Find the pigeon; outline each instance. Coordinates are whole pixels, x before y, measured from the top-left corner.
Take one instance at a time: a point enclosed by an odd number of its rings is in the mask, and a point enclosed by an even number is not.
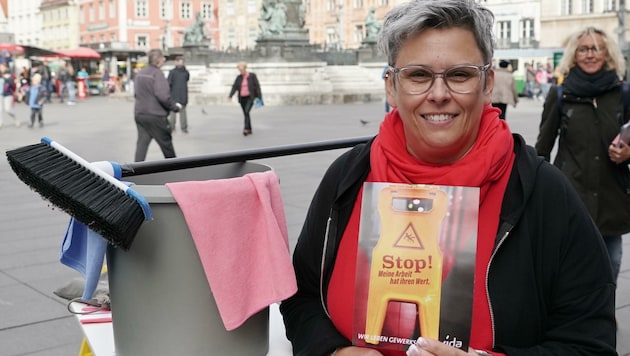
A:
[[[201,110],[202,114],[207,115],[207,113],[204,108],[201,108]]]
[[[360,120],[361,124],[364,126],[368,124],[369,123],[371,122],[361,119]]]

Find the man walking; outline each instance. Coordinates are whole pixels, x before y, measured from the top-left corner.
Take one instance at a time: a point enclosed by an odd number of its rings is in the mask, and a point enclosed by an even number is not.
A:
[[[183,133],[188,133],[187,117],[186,108],[188,100],[188,89],[189,73],[184,64],[184,60],[183,56],[177,56],[175,59],[175,67],[169,72],[168,79],[170,90],[171,98],[182,106],[179,111],[180,122],[180,126]],[[172,112],[170,116],[170,124],[173,131],[176,131],[176,121],[178,113]]]
[[[165,158],[171,158],[176,157],[172,141],[171,128],[168,119],[169,111],[178,111],[182,108],[181,104],[177,103],[171,98],[168,81],[161,69],[165,61],[162,51],[158,49],[153,49],[148,52],[148,64],[136,75],[134,80],[135,96],[134,114],[138,134],[135,155],[136,162],[145,160],[149,144],[152,139],[156,140]]]

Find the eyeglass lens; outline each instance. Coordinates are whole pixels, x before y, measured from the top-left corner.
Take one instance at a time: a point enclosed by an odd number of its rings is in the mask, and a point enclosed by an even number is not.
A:
[[[449,90],[458,93],[464,94],[473,92],[477,87],[480,81],[481,73],[483,67],[471,66],[458,66],[450,68],[441,73],[436,73],[427,67],[419,66],[409,66],[398,69],[398,76],[401,87],[404,91],[410,94],[421,94],[428,91],[432,86],[437,77],[443,78]]]
[[[577,51],[579,54],[584,55],[591,51],[594,53],[592,54],[597,54],[601,51],[601,47],[599,48],[595,46],[590,47],[586,46],[580,46],[582,47],[578,47]]]

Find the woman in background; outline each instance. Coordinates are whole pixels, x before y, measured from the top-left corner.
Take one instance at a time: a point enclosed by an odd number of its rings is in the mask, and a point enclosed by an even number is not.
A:
[[[262,99],[260,84],[255,73],[249,72],[247,70],[247,65],[244,61],[237,64],[237,69],[239,70],[240,74],[236,77],[230,92],[228,99],[231,99],[234,94],[238,92],[238,100],[244,115],[244,124],[243,135],[246,136],[253,134],[252,130],[250,113],[256,98]]]

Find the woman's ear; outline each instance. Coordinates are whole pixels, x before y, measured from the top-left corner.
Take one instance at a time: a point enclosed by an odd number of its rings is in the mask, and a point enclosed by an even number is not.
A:
[[[385,99],[392,108],[396,108],[397,106],[396,97],[396,93],[395,84],[392,76],[390,72],[388,71],[384,76],[384,80],[386,95]]]

